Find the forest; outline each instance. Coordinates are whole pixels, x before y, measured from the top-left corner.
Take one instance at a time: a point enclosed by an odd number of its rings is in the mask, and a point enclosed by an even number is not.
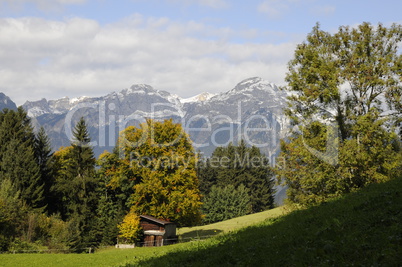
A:
[[[115,245],[119,237],[121,242],[134,243],[140,241],[139,215],[148,215],[174,222],[179,226],[191,226],[220,221],[231,218],[269,209],[273,207],[273,172],[266,157],[255,147],[247,147],[244,141],[237,146],[231,144],[227,147],[218,148],[211,159],[201,158],[194,150],[188,135],[184,132],[180,124],[174,124],[172,120],[158,121],[149,120],[137,127],[130,126],[121,133],[113,153],[105,151],[97,160],[90,145],[91,141],[84,118],[80,119],[76,124],[73,132],[74,138],[69,147],[62,147],[53,152],[48,136],[42,127],[36,134],[26,113],[20,106],[16,111],[4,109],[0,114],[0,136],[1,142],[0,163],[0,251],[34,251],[81,252],[92,247]],[[232,166],[210,166],[210,159],[218,160],[223,159]],[[240,164],[252,157],[259,157],[260,164]]]

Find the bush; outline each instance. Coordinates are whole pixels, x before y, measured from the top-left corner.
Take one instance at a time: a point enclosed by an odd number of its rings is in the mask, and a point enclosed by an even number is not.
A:
[[[119,225],[118,226],[120,233],[119,237],[121,237],[124,241],[125,242],[131,244],[135,243],[139,239],[141,231],[140,223],[140,219],[138,215],[132,212],[129,212],[124,218],[123,222]]]

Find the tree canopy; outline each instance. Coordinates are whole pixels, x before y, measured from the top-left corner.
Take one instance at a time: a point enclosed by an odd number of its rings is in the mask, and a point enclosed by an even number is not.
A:
[[[294,126],[292,135],[286,142],[282,142],[282,157],[285,164],[278,171],[279,180],[289,186],[288,195],[290,202],[306,204],[324,201],[330,197],[355,190],[373,182],[379,182],[390,178],[397,169],[400,161],[399,140],[395,133],[401,119],[402,71],[402,57],[397,47],[402,39],[402,26],[395,24],[387,28],[380,24],[373,26],[367,22],[355,27],[341,26],[337,33],[332,34],[321,30],[317,24],[303,43],[298,45],[293,58],[289,63],[289,71],[286,77],[288,85],[284,88],[290,92],[286,113]]]
[[[139,215],[146,214],[158,218],[176,222],[181,226],[190,226],[199,223],[201,218],[200,208],[201,204],[195,165],[196,161],[196,156],[189,137],[184,131],[180,124],[176,124],[169,120],[162,122],[149,119],[138,127],[129,127],[121,133],[118,144],[120,158],[118,166],[110,183],[114,187],[126,186],[127,179],[134,181],[133,192],[130,199],[131,212]]]
[[[251,207],[250,212],[259,212],[268,209],[273,208],[274,202],[274,192],[273,188],[274,182],[273,176],[274,174],[268,159],[256,146],[248,147],[243,139],[238,146],[230,144],[226,147],[220,147],[216,148],[211,157],[199,165],[198,172],[200,180],[200,188],[205,196],[208,196],[213,186],[217,186],[223,188],[228,185],[233,185],[235,189],[242,185],[249,191],[250,203]]]

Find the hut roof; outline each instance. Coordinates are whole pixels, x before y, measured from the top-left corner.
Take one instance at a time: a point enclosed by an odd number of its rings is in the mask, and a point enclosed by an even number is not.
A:
[[[175,223],[171,222],[155,218],[155,217],[147,215],[140,215],[140,218],[142,218],[156,223],[162,225],[174,224]]]

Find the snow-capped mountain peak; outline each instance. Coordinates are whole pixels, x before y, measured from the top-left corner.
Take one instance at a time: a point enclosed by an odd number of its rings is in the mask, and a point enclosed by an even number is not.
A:
[[[49,100],[44,99],[32,102],[28,101],[22,106],[39,126],[44,126],[52,140],[55,149],[69,143],[65,130],[66,117],[77,118],[84,116],[90,128],[92,138],[100,145],[95,148],[97,154],[103,152],[106,147],[114,147],[120,131],[130,125],[136,125],[147,118],[161,119],[172,119],[176,122],[181,123],[188,132],[194,146],[207,155],[213,152],[214,147],[224,145],[231,141],[238,142],[243,134],[255,144],[264,145],[265,153],[275,155],[276,143],[280,131],[286,127],[287,123],[284,119],[282,111],[285,106],[286,94],[278,89],[275,85],[258,77],[254,77],[240,82],[233,89],[218,94],[202,93],[192,97],[183,99],[178,96],[162,90],[157,90],[150,86],[143,84],[135,85],[117,92],[113,92],[103,96],[95,97],[63,98],[56,100]],[[265,133],[260,131],[254,131],[254,129],[266,129]],[[85,103],[86,105],[76,106]]]
[[[203,102],[208,100],[217,95],[208,92],[204,92],[202,93],[197,95],[189,98],[181,99],[180,100],[180,101],[182,104],[196,102]]]
[[[252,77],[254,78],[249,78],[242,81],[235,86],[231,91],[232,92],[248,91],[259,90],[273,91],[274,92],[279,91],[278,87],[274,84],[267,81],[259,77]]]

